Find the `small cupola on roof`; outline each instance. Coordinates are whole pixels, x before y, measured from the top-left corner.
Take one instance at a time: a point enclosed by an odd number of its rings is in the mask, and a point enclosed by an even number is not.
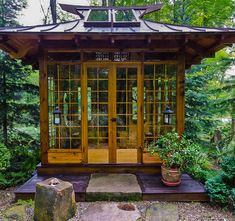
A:
[[[80,19],[84,20],[84,26],[87,27],[140,27],[141,23],[140,24],[140,19],[146,14],[150,13],[154,11],[160,10],[162,6],[162,4],[158,4],[147,6],[122,7],[113,7],[91,6],[76,6],[61,4],[61,8],[66,11],[77,15],[81,18]]]

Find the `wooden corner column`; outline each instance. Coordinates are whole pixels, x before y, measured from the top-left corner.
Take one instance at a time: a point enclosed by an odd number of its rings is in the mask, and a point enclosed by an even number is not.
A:
[[[178,57],[177,71],[176,84],[176,126],[176,130],[180,136],[183,134],[184,130],[184,126],[185,110],[185,54],[183,50],[179,52]]]
[[[47,153],[49,145],[49,130],[48,111],[48,84],[47,65],[47,58],[45,53],[44,52],[40,54],[39,61],[39,82],[40,102],[40,137],[41,157],[41,163],[43,164],[47,164],[48,162],[48,153]]]

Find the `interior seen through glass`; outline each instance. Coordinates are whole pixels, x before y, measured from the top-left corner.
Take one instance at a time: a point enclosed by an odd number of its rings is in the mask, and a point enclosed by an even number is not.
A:
[[[48,66],[48,100],[49,122],[49,147],[53,149],[77,149],[81,148],[81,134],[82,130],[81,107],[81,73],[79,64],[54,64]],[[163,122],[163,113],[167,105],[175,112],[176,108],[176,65],[154,64],[146,64],[144,67],[144,80],[143,84],[144,98],[143,108],[144,114],[144,144],[146,146],[161,135],[171,130],[175,127],[175,113],[173,115],[173,125],[165,125]],[[87,67],[87,95],[85,95],[87,100],[88,144],[88,149],[108,149],[109,141],[109,130],[110,122],[108,121],[109,111],[109,102],[114,103],[115,99],[109,99],[109,85],[113,80],[110,76],[110,70],[108,67],[104,68],[100,67]],[[137,67],[116,67],[115,71],[116,77],[116,103],[112,106],[116,108],[116,115],[111,117],[115,119],[116,134],[115,136],[117,149],[136,149],[138,146],[137,141],[138,121],[138,107],[137,109],[139,89],[137,86]],[[61,122],[58,126],[54,124],[53,113],[57,106],[61,112]]]
[[[167,65],[161,64],[159,65],[145,65],[144,72],[144,133],[144,141],[146,146],[151,142],[159,137],[159,135],[163,134],[171,130],[175,125],[175,113],[173,116],[173,125],[163,125],[163,113],[166,107],[169,106],[171,110],[175,110],[176,106],[176,65]]]
[[[48,65],[48,100],[49,122],[49,147],[52,148],[66,149],[77,148],[81,148],[81,93],[80,70],[80,65]],[[61,121],[60,125],[55,125],[53,113],[57,106],[61,112]]]
[[[117,93],[116,91],[117,101],[116,109],[117,115],[117,148],[124,148],[137,149],[137,101],[138,97],[137,92],[137,68],[117,68]]]
[[[91,149],[103,148],[108,148],[108,80],[109,68],[88,68],[87,71],[88,85],[87,89],[88,95],[87,93],[88,105],[88,147]]]

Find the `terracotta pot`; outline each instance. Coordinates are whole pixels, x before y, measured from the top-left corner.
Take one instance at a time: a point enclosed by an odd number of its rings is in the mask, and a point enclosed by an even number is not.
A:
[[[170,186],[176,186],[180,184],[181,182],[181,174],[180,170],[176,168],[172,169],[173,168],[165,168],[162,164],[161,168],[162,180],[165,185]]]

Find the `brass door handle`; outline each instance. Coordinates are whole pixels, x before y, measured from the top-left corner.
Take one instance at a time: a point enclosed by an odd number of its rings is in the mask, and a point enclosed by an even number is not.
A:
[[[111,122],[116,122],[117,120],[117,118],[111,118]]]

